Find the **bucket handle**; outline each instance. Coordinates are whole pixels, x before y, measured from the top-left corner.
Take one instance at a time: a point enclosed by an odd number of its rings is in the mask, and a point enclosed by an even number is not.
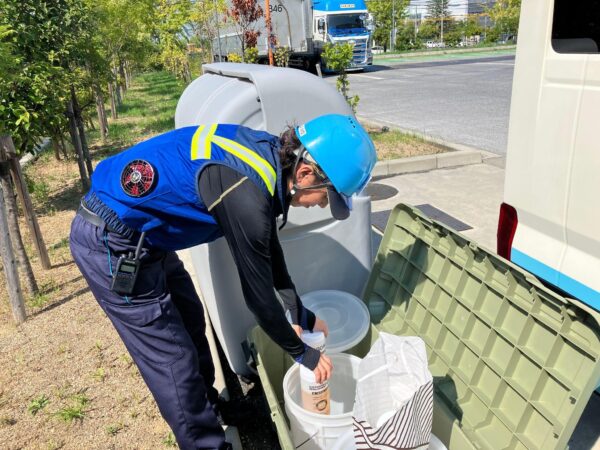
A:
[[[393,363],[398,362],[398,353],[400,353],[402,359],[403,367],[408,367],[405,354],[403,351],[397,352],[388,352],[390,351],[379,354],[375,354],[371,356],[393,355]],[[374,370],[369,373],[358,379],[357,383],[362,382],[383,371],[386,370],[390,367],[390,363],[386,363],[386,364]],[[402,374],[409,375],[416,378],[416,374],[409,372],[399,372]],[[427,365],[427,360],[423,361],[423,360],[417,352],[415,352],[416,356],[423,362]],[[401,346],[405,345],[410,341],[406,340],[401,341]]]
[[[318,433],[318,431],[313,434],[313,435],[309,437],[304,441],[294,448],[299,449],[304,445],[313,439]]]

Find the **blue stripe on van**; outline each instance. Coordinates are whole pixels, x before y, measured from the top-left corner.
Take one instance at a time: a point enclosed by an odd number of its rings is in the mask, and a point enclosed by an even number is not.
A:
[[[578,299],[595,309],[600,311],[600,292],[599,292],[564,274],[544,264],[513,247],[511,251],[511,261],[516,264],[524,268],[535,275],[551,283]]]

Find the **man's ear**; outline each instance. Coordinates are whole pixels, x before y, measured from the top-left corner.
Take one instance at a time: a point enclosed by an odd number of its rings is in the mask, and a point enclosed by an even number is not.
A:
[[[307,164],[302,163],[297,169],[297,171],[296,175],[298,180],[300,180],[305,177],[309,175],[314,173],[312,168]]]

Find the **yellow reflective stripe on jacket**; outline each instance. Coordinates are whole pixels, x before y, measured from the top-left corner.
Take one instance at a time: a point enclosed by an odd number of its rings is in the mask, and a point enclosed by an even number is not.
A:
[[[210,126],[206,135],[204,138],[204,152],[203,159],[210,159],[211,155],[211,149],[212,139],[216,130],[218,125],[214,124]]]
[[[232,140],[219,136],[213,136],[212,141],[219,146],[248,164],[255,170],[265,183],[270,194],[273,195],[275,191],[276,175],[275,171],[268,161],[267,161],[255,152],[248,148]]]
[[[204,125],[200,125],[194,134],[192,138],[191,145],[191,159],[194,160],[199,158],[197,154],[198,150],[198,144],[200,136],[200,135],[205,127]]]
[[[217,128],[218,124],[214,124],[209,126],[202,125],[198,127],[192,138],[191,147],[191,160],[202,159],[210,159],[211,155],[211,148],[212,138]],[[200,146],[202,146],[202,152],[200,152]]]

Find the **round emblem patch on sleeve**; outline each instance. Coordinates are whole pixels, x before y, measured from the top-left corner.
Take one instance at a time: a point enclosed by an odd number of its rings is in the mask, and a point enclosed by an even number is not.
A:
[[[157,177],[157,173],[151,164],[144,160],[134,160],[127,164],[124,168],[121,174],[121,187],[126,194],[132,197],[141,197],[147,194],[153,190]]]

